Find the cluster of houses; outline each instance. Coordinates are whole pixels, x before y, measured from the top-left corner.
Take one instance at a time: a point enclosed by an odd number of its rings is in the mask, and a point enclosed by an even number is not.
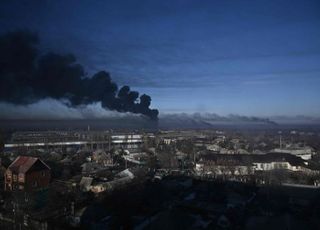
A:
[[[206,154],[200,155],[200,159],[195,165],[195,172],[198,174],[231,175],[253,175],[258,172],[262,172],[274,170],[285,170],[295,172],[319,173],[319,170],[314,170],[310,168],[307,161],[301,158],[288,153],[281,153],[272,152],[264,154]]]
[[[25,226],[31,226],[31,222],[36,228],[47,229],[47,226],[39,226],[52,218],[58,218],[59,215],[67,216],[74,212],[70,206],[74,199],[80,199],[80,204],[82,199],[86,199],[88,192],[98,194],[108,191],[112,191],[117,188],[124,186],[131,182],[136,178],[134,169],[128,169],[120,171],[117,169],[113,170],[114,165],[113,158],[107,153],[103,151],[95,151],[88,157],[87,162],[82,165],[82,173],[75,177],[79,178],[74,181],[74,177],[69,180],[51,180],[52,172],[51,168],[41,159],[37,157],[27,156],[18,156],[3,172],[4,175],[3,186],[6,193],[1,193],[1,199],[4,199],[5,194],[11,194],[10,196],[6,195],[6,202],[0,206],[5,207],[6,215],[0,214],[0,221],[5,221],[2,223],[12,224],[17,227]],[[67,199],[67,203],[63,205],[49,205],[51,197],[56,193],[66,197],[61,197],[61,199]],[[68,194],[79,194],[78,198],[68,199]],[[21,221],[16,221],[16,223],[12,223],[15,219],[21,217]],[[106,176],[109,171],[105,169],[109,169],[110,176]],[[37,218],[39,212],[41,213],[41,217]],[[44,207],[39,209],[35,206]],[[77,203],[75,200],[73,206]]]
[[[87,192],[90,191],[96,194],[107,191],[112,191],[114,188],[119,187],[131,182],[134,178],[135,177],[133,173],[128,169],[127,169],[120,172],[114,176],[113,180],[106,180],[108,181],[100,180],[95,179],[97,178],[91,177],[85,177],[87,176],[82,177],[79,186],[80,184],[80,188],[83,192]]]

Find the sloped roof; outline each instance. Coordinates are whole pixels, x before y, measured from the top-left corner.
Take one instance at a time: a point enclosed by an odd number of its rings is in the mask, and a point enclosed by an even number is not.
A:
[[[79,185],[84,188],[89,188],[91,185],[93,181],[93,178],[89,177],[82,177],[80,182]]]
[[[40,161],[43,165],[49,169],[50,169],[50,167],[44,163],[41,159],[35,157],[25,156],[18,156],[11,164],[8,168],[9,169],[13,172],[18,173],[25,173],[38,161]]]
[[[223,160],[223,161],[235,164],[248,163],[262,163],[281,162],[288,162],[292,165],[299,166],[305,166],[304,162],[306,161],[302,159],[301,158],[291,154],[287,153],[283,153],[269,152],[270,153],[262,154],[205,154],[201,156],[202,159],[206,161],[213,161],[217,162]]]
[[[122,171],[117,174],[117,176],[122,177],[127,177],[134,178],[134,174],[128,169],[126,169]]]

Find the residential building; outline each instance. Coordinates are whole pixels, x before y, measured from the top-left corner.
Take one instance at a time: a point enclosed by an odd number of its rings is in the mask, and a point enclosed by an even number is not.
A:
[[[5,173],[5,191],[23,191],[30,192],[39,190],[47,188],[49,185],[51,177],[51,168],[40,159],[35,157],[25,156],[19,156],[14,160],[8,168]]]

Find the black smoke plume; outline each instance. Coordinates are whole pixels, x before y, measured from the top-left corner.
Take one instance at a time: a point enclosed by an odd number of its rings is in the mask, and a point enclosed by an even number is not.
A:
[[[114,110],[121,112],[130,112],[144,115],[154,120],[158,119],[158,110],[149,108],[151,103],[151,97],[144,94],[139,97],[139,93],[135,91],[131,91],[129,86],[124,86],[120,89],[111,79],[109,73],[101,71],[90,77],[85,76],[83,67],[77,63],[74,55],[62,55],[51,53],[40,55],[37,47],[39,39],[37,35],[28,31],[14,31],[6,34],[0,37],[0,101],[8,102],[19,105],[30,104],[45,98],[52,98],[65,101],[68,106],[76,107],[80,105],[85,105],[96,102],[101,102],[102,107],[107,109]]]

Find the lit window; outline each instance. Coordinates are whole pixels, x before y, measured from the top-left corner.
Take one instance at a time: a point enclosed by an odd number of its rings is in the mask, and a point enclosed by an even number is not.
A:
[[[10,179],[11,179],[12,175],[11,171],[8,171],[7,174],[7,178]]]
[[[19,182],[24,182],[24,174],[23,173],[19,173],[19,179],[18,177]]]

